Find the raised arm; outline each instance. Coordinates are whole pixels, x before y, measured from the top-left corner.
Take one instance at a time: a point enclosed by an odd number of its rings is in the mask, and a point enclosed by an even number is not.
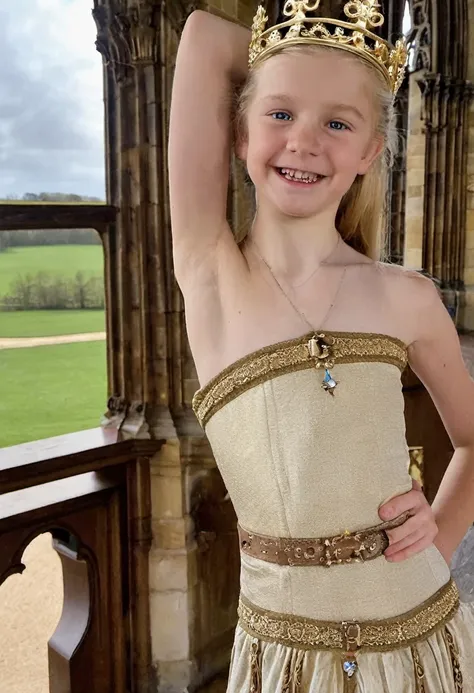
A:
[[[175,270],[179,283],[195,268],[208,262],[211,267],[218,242],[225,235],[233,243],[232,234],[226,220],[226,209],[232,136],[231,121],[233,85],[241,83],[246,77],[250,31],[203,11],[191,13],[184,28],[178,51],[173,86],[169,142],[169,171],[172,227]]]

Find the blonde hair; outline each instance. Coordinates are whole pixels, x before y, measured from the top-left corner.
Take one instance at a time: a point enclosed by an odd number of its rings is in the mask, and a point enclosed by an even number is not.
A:
[[[375,96],[379,115],[376,126],[376,133],[383,138],[384,145],[383,150],[365,175],[358,175],[350,188],[342,198],[336,217],[336,227],[345,242],[359,252],[375,260],[386,259],[386,249],[384,245],[384,239],[387,216],[386,204],[389,174],[397,149],[398,135],[395,123],[394,99],[391,91],[376,70],[352,54],[345,54],[348,58],[360,62],[378,82]],[[247,113],[255,92],[258,71],[267,60],[263,61],[250,71],[246,82],[237,96],[236,111],[236,127],[237,137],[247,132]],[[302,53],[312,54],[315,50],[335,51],[339,49],[303,45],[284,48],[276,55]]]

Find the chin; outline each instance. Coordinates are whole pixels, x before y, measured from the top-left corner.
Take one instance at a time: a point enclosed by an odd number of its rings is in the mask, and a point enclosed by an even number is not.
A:
[[[330,207],[334,207],[334,201],[326,199],[316,202],[313,200],[304,201],[275,199],[273,195],[270,199],[270,203],[278,213],[289,217],[298,218],[308,218],[319,215]]]

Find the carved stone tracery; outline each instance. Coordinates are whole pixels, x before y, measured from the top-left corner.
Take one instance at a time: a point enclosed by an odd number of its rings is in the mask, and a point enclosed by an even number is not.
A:
[[[410,49],[409,54],[409,71],[414,72],[422,69],[427,70],[431,70],[432,60],[432,55],[435,51],[430,13],[431,12],[432,0],[412,0],[410,4],[410,10],[412,22],[412,29],[408,37],[408,41]]]

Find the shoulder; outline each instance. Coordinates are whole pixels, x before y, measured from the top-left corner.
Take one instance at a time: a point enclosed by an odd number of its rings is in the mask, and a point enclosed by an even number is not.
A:
[[[416,301],[430,301],[440,297],[440,293],[433,280],[416,270],[393,264],[382,262],[374,262],[375,271],[384,279],[388,289],[390,289],[395,293],[402,292],[405,297],[407,293]]]
[[[394,305],[401,305],[410,314],[416,314],[432,306],[441,302],[441,293],[433,280],[417,271],[412,269],[397,265],[387,263],[377,262],[374,267]]]
[[[440,318],[443,323],[447,313],[442,301],[441,294],[434,281],[415,270],[384,262],[373,262],[372,266],[367,268],[371,277],[371,288],[385,312],[386,317],[390,316],[390,321],[395,332],[400,334],[408,345],[426,335]]]
[[[426,301],[430,301],[440,296],[438,289],[432,280],[419,272],[415,270],[398,265],[380,261],[375,261],[365,257],[366,260],[354,261],[353,265],[363,268],[365,272],[366,279],[370,278],[385,294],[390,296],[395,300],[403,300],[409,297],[417,303],[419,300],[422,304]],[[364,256],[357,254],[360,258],[364,258]]]

